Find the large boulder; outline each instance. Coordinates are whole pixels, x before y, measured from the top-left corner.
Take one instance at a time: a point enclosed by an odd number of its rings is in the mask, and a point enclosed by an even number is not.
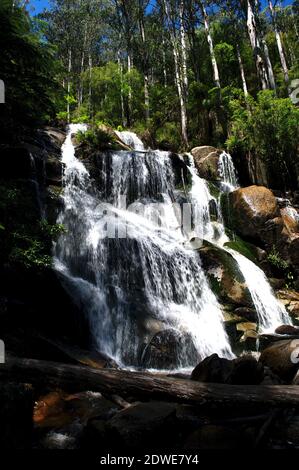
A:
[[[192,373],[191,378],[193,380],[210,383],[217,383],[239,385],[257,384],[261,383],[264,377],[262,364],[258,363],[254,357],[250,355],[245,355],[235,359],[231,360],[220,358],[217,354],[213,354],[202,361],[196,366]]]
[[[173,369],[180,366],[180,358],[185,358],[187,363],[198,359],[198,355],[190,335],[185,334],[173,329],[166,329],[155,334],[145,348],[142,354],[142,366],[147,368],[168,369]]]
[[[191,150],[191,153],[194,159],[194,163],[197,169],[199,176],[205,179],[213,181],[220,181],[221,179],[218,168],[219,168],[219,157],[223,151],[211,146],[199,146],[201,147],[196,147]]]
[[[252,239],[258,239],[263,242],[268,239],[267,234],[267,223],[278,217],[279,217],[279,210],[276,198],[270,189],[260,186],[249,186],[251,187],[241,188],[232,192],[227,196],[229,205],[226,215],[229,219],[230,224],[241,236],[248,237]]]
[[[246,285],[245,280],[240,270],[236,261],[230,253],[223,249],[206,241],[205,240],[203,245],[199,250],[203,268],[208,277],[212,289],[220,301],[227,303],[231,303],[235,305],[248,307],[252,306],[252,301],[250,293]]]
[[[271,371],[283,380],[287,382],[291,382],[295,375],[298,369],[299,359],[298,361],[299,349],[299,340],[288,340],[278,341],[262,351],[259,361],[265,366],[269,367]]]

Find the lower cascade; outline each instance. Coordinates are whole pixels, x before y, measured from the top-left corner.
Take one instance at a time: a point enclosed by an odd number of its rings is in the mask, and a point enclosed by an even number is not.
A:
[[[290,321],[283,307],[278,303],[264,274],[254,263],[225,245],[227,238],[222,220],[220,206],[210,193],[206,182],[197,175],[192,158],[189,157],[189,169],[192,179],[192,187],[185,199],[191,202],[192,222],[188,228],[183,222],[182,205],[177,193],[171,153],[161,151],[145,150],[141,141],[132,132],[117,132],[119,136],[133,151],[110,151],[101,155],[101,168],[99,180],[95,183],[83,163],[75,155],[72,134],[87,128],[83,125],[71,124],[62,151],[62,161],[65,165],[64,178],[64,206],[57,221],[66,228],[54,247],[56,269],[61,275],[65,286],[75,301],[84,311],[89,323],[93,342],[92,347],[110,357],[123,367],[138,367],[158,369],[180,369],[193,367],[202,359],[214,353],[227,358],[234,357],[224,326],[222,309],[208,283],[197,250],[192,248],[191,238],[206,239],[230,252],[235,259],[245,279],[258,315],[260,329],[265,330]],[[229,162],[229,173],[224,191],[233,190],[237,185],[236,177],[232,173],[232,161],[226,158],[225,162]],[[210,208],[212,202],[217,214],[217,221],[211,221]]]

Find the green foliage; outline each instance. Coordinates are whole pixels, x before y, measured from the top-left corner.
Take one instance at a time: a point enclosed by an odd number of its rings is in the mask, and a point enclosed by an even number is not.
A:
[[[52,249],[52,243],[59,235],[65,231],[64,227],[60,224],[49,224],[46,220],[40,221],[40,214],[36,197],[35,189],[28,182],[22,181],[0,181],[0,217],[2,222],[0,232],[0,263],[12,263],[21,265],[27,268],[35,267],[40,269],[45,268],[50,266],[52,261],[51,253]]]
[[[238,152],[254,154],[267,164],[271,172],[275,175],[279,182],[283,178],[283,183],[294,185],[295,168],[298,161],[297,147],[298,143],[299,109],[295,107],[289,99],[276,98],[273,92],[266,90],[258,93],[256,101],[251,96],[247,101],[243,98],[231,101],[230,106],[232,117],[230,135],[226,143],[227,147],[230,152]]]
[[[285,287],[288,288],[293,288],[294,286],[295,276],[293,271],[291,267],[287,261],[282,258],[281,257],[275,246],[273,246],[270,252],[267,257],[267,259],[270,264],[274,270],[275,274],[283,276],[285,280]]]
[[[162,147],[168,148],[175,151],[179,149],[181,141],[180,135],[180,131],[178,126],[177,123],[173,122],[166,122],[165,124],[156,131],[156,140],[159,146]]]
[[[6,100],[5,104],[1,104],[0,124],[2,129],[6,128],[13,129],[15,134],[20,129],[19,125],[33,126],[44,122],[55,116],[55,108],[61,97],[59,83],[55,81],[55,74],[59,67],[54,57],[54,49],[48,44],[41,40],[38,34],[32,32],[32,25],[27,14],[21,7],[15,6],[13,0],[0,0],[0,62],[1,78],[5,84]],[[6,134],[7,139],[10,134]]]
[[[111,133],[98,127],[94,127],[84,132],[80,131],[76,134],[76,138],[78,142],[83,144],[94,150],[116,149],[117,147],[115,136]]]

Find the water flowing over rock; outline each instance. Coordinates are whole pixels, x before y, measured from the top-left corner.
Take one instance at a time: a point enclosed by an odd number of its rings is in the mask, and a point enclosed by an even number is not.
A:
[[[190,337],[190,346],[187,352],[185,347],[178,347],[173,367],[190,367],[198,361],[198,357],[205,357],[214,352],[230,358],[232,354],[223,325],[222,312],[201,268],[197,253],[185,246],[187,241],[175,208],[172,204],[174,200],[174,179],[169,152],[153,151],[146,152],[134,135],[126,133],[120,135],[127,145],[137,145],[137,149],[130,152],[112,152],[103,154],[101,180],[94,185],[83,163],[76,158],[71,135],[83,126],[72,124],[62,150],[63,162],[66,167],[64,178],[64,208],[58,220],[65,225],[66,229],[55,246],[56,268],[64,277],[65,284],[87,316],[93,336],[93,347],[114,358],[123,365],[138,366],[144,345],[149,344],[151,336],[157,333],[144,332],[144,324],[150,318],[159,322],[167,329],[177,331],[178,336],[186,335]]]

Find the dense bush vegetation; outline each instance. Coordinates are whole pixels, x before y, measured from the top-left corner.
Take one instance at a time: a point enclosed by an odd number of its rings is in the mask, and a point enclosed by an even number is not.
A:
[[[244,154],[247,152],[254,154],[264,161],[273,175],[287,187],[290,185],[295,187],[297,183],[296,178],[296,167],[299,162],[297,151],[298,141],[299,117],[299,109],[295,107],[289,99],[276,98],[273,92],[266,90],[258,93],[256,101],[250,97],[246,100],[244,99],[234,100],[230,102],[232,114],[230,136],[227,142],[228,149],[232,152],[240,152]]]

